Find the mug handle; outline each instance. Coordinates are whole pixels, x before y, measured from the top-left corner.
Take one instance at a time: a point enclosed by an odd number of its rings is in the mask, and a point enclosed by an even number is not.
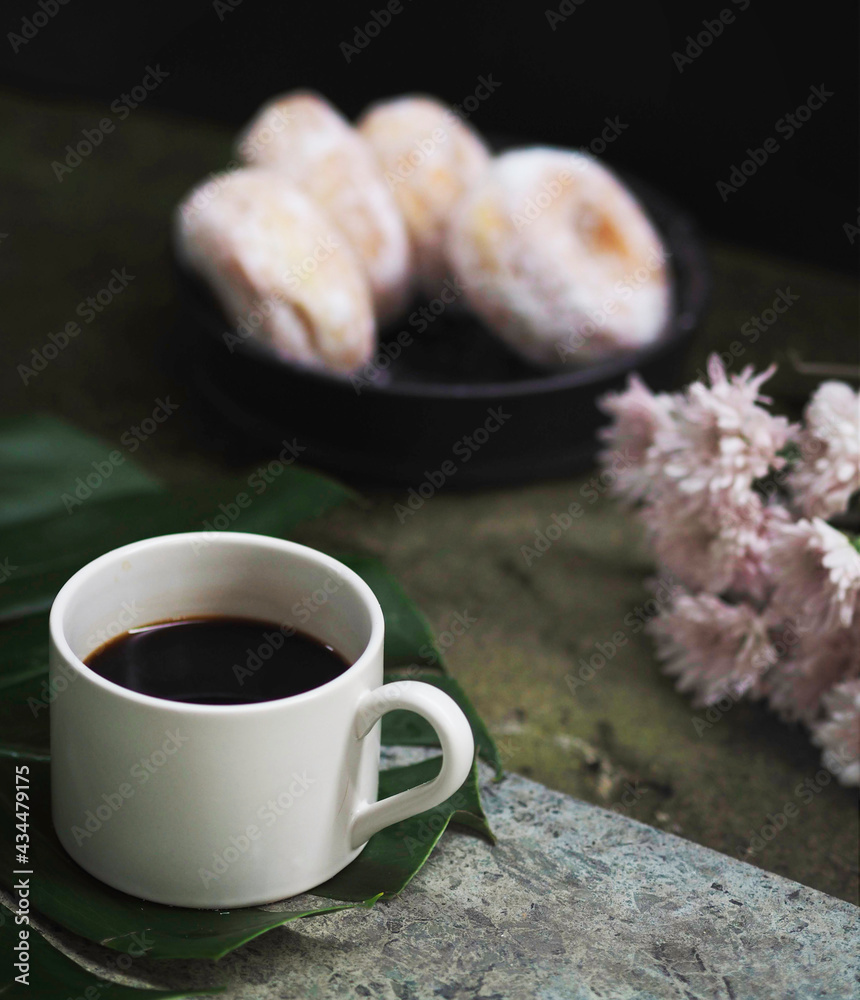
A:
[[[403,709],[417,713],[431,724],[439,737],[442,749],[442,764],[440,772],[434,779],[379,801],[359,806],[352,818],[349,832],[352,850],[360,847],[381,829],[436,806],[452,795],[463,783],[471,770],[474,753],[474,741],[471,727],[464,713],[451,697],[430,684],[407,680],[385,684],[365,694],[360,701],[356,713],[355,734],[358,739],[365,737],[380,718],[389,711]]]

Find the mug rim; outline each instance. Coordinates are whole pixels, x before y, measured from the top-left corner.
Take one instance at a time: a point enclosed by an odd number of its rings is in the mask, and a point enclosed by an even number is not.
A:
[[[51,641],[57,651],[76,672],[109,693],[134,703],[182,714],[235,716],[276,711],[288,705],[297,705],[333,692],[383,652],[384,616],[377,597],[367,583],[353,570],[338,560],[316,549],[296,542],[256,533],[234,532],[189,531],[149,537],[109,550],[81,567],[63,585],[53,601],[49,616],[49,632]],[[338,676],[308,691],[267,701],[228,705],[213,705],[191,702],[182,702],[137,692],[100,675],[75,654],[66,638],[63,625],[65,613],[72,595],[110,561],[129,553],[157,547],[164,543],[190,542],[195,538],[207,538],[207,544],[213,544],[213,533],[216,537],[214,544],[238,545],[243,544],[271,549],[273,554],[306,556],[351,584],[370,613],[371,625],[369,639],[359,656]]]

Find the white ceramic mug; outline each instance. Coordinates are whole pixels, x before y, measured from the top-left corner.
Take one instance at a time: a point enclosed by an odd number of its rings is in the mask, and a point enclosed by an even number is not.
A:
[[[209,909],[269,903],[312,889],[348,865],[378,830],[439,804],[456,791],[469,773],[475,748],[469,722],[453,700],[431,685],[407,680],[383,686],[383,614],[374,594],[359,576],[338,561],[302,545],[265,536],[228,532],[201,532],[150,538],[109,552],[78,571],[59,592],[50,615],[50,681],[57,694],[51,708],[52,806],[55,830],[69,855],[88,872],[119,890],[161,903]],[[295,627],[337,649],[352,665],[336,678],[308,692],[273,701],[234,705],[211,705],[176,702],[135,692],[96,674],[82,661],[109,637],[145,623],[204,614],[246,616]],[[412,710],[427,719],[439,735],[443,756],[441,771],[434,780],[377,802],[381,716],[392,709]]]

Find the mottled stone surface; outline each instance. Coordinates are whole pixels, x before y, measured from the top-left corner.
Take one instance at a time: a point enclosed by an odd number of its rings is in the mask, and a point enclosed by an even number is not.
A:
[[[496,847],[460,831],[447,833],[425,867],[401,895],[368,911],[347,911],[295,923],[268,933],[216,964],[135,962],[136,982],[167,987],[226,985],[229,1000],[372,997],[387,1000],[532,1000],[644,1000],[668,998],[746,1000],[810,1000],[816,996],[845,1000],[858,994],[860,913],[854,906],[614,813],[568,797],[514,774],[495,785],[483,771],[486,810],[499,839]],[[101,948],[83,952],[93,967],[111,970],[111,957]],[[423,751],[387,753],[391,762],[406,763]],[[80,955],[78,943],[63,938]]]

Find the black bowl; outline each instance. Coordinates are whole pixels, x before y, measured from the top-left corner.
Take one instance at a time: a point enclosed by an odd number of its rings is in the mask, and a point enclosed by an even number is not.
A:
[[[597,446],[595,431],[605,419],[595,405],[598,396],[623,385],[629,372],[636,370],[655,391],[677,387],[693,333],[702,318],[709,284],[706,254],[692,219],[668,199],[640,181],[624,177],[656,225],[671,255],[674,307],[668,329],[656,344],[586,367],[549,371],[524,362],[455,302],[436,315],[442,303],[419,305],[399,324],[382,334],[374,368],[352,380],[293,365],[253,338],[224,337],[232,326],[204,284],[184,270],[178,272],[184,315],[181,329],[188,382],[210,411],[214,410],[254,452],[278,451],[295,437],[304,448],[301,460],[352,481],[413,488],[425,494],[443,488],[474,488],[571,475],[592,463]],[[412,341],[405,347],[396,339],[404,329]]]

